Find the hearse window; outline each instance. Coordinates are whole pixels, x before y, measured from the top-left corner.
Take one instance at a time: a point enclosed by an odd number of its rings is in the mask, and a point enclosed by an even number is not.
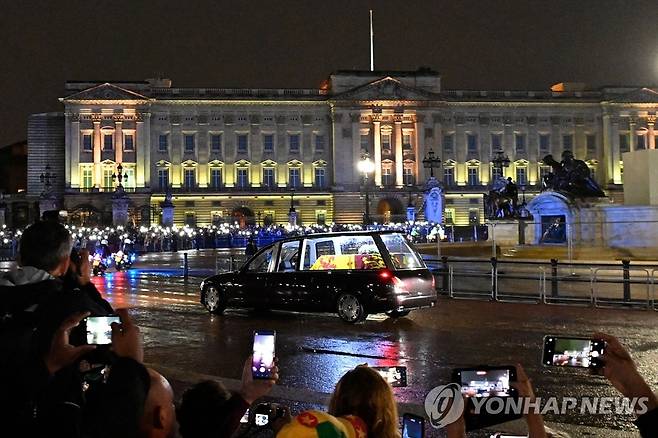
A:
[[[408,244],[404,236],[397,234],[381,234],[381,238],[390,255],[393,266],[396,269],[416,269],[424,267],[424,264],[418,255]]]
[[[266,250],[260,254],[256,256],[254,260],[248,265],[246,270],[249,272],[268,272],[270,263],[272,258],[274,246]]]
[[[359,270],[378,269],[385,268],[385,264],[373,238],[367,235],[365,236],[337,236],[330,239],[323,238],[321,241],[313,242],[313,239],[309,239],[306,247],[305,262],[303,268],[305,270]],[[314,246],[315,252],[311,251]]]
[[[298,265],[300,241],[291,241],[289,242],[284,242],[281,247],[279,261],[278,272],[292,272],[296,270]]]

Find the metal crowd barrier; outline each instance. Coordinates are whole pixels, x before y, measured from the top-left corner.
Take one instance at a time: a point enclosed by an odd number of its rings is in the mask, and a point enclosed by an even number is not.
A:
[[[656,299],[656,288],[658,284],[658,267],[651,265],[633,265],[627,260],[621,261],[621,265],[610,263],[592,265],[575,262],[562,263],[554,259],[549,262],[490,259],[451,259],[444,258],[426,260],[437,277],[437,291],[453,299],[483,300],[505,302],[519,302],[556,305],[635,309],[652,309],[658,312],[658,303]]]

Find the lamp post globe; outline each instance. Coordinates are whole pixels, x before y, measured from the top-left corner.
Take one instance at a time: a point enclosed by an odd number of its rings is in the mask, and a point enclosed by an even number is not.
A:
[[[358,164],[357,169],[362,173],[363,179],[363,187],[365,194],[365,201],[364,226],[367,226],[371,223],[370,218],[369,185],[369,176],[375,169],[375,165],[371,159],[367,151],[364,151]]]

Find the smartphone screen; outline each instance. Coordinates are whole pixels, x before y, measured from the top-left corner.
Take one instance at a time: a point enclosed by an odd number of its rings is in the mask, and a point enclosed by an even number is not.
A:
[[[91,345],[104,345],[111,344],[111,324],[115,322],[120,324],[120,317],[117,315],[111,315],[107,316],[89,317],[85,318],[86,330],[86,335],[87,343]]]
[[[406,367],[400,366],[396,366],[394,367],[371,367],[375,370],[378,371],[383,378],[393,387],[407,387],[407,371]]]
[[[604,353],[605,341],[586,338],[568,337],[564,337],[548,335],[544,339],[543,365],[549,366],[587,368],[592,368],[600,365],[599,358]]]
[[[481,398],[488,397],[507,397],[515,395],[513,390],[510,386],[510,382],[516,380],[516,373],[514,367],[506,366],[504,367],[490,367],[457,369],[453,371],[453,380],[461,386],[461,391],[464,396],[469,397]]]
[[[501,433],[497,433],[495,434],[490,436],[490,438],[527,438],[527,435],[513,435]]]
[[[269,422],[269,416],[268,414],[264,414],[256,413],[255,416],[255,425],[260,427],[267,426]]]
[[[405,414],[403,417],[403,423],[402,438],[424,438],[424,419],[418,416],[410,414]]]
[[[253,352],[252,373],[253,379],[270,379],[272,376],[272,369],[274,365],[275,349],[275,331],[254,331]]]

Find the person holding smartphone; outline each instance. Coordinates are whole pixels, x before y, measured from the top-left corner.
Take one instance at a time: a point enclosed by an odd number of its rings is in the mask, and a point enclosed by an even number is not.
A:
[[[531,381],[525,372],[521,364],[516,364],[516,381],[510,383],[511,386],[517,390],[519,397],[526,398],[531,401],[535,400],[535,396]],[[546,432],[542,416],[531,411],[525,417],[528,428],[528,438],[545,438],[548,436]],[[446,426],[447,438],[466,438],[466,425],[463,413],[458,420]]]
[[[602,333],[595,333],[593,338],[602,340],[606,343],[604,352],[601,358],[602,366],[592,372],[605,376],[616,389],[624,396],[628,398],[643,398],[646,402],[643,409],[638,403],[638,408],[643,410],[636,412],[638,417],[635,423],[640,431],[641,436],[646,438],[658,436],[658,399],[645,380],[640,374],[631,356],[627,350],[614,336]]]

